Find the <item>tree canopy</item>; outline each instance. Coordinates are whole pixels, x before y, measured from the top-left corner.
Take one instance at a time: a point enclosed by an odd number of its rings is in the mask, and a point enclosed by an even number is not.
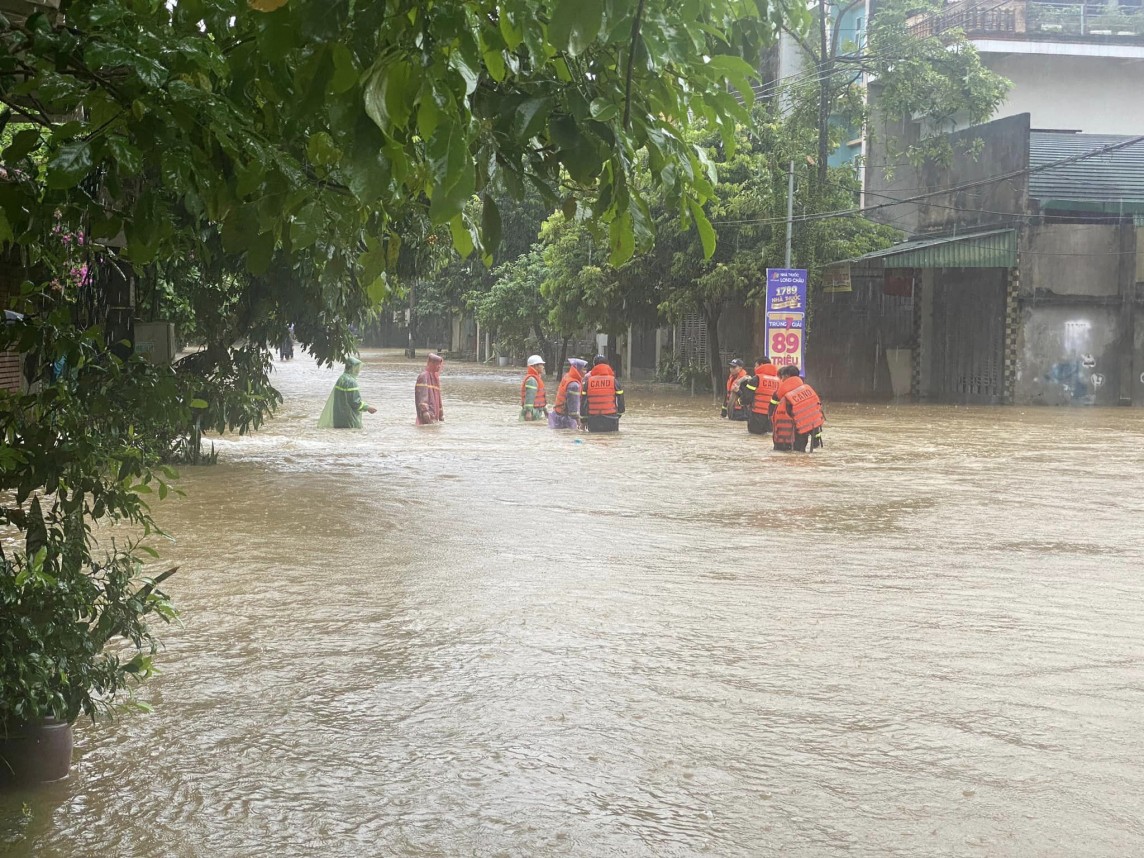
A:
[[[0,189],[0,241],[30,241],[43,232],[54,213],[86,225],[93,240],[124,244],[122,256],[135,266],[189,256],[202,268],[236,266],[255,289],[260,279],[289,284],[303,297],[295,311],[360,310],[363,295],[376,302],[387,295],[387,273],[401,249],[403,219],[425,216],[432,225],[447,224],[459,253],[489,256],[502,233],[497,194],[538,195],[555,206],[582,203],[607,227],[612,260],[621,262],[652,241],[648,203],[628,179],[638,153],[647,153],[651,171],[684,219],[708,228],[702,206],[712,193],[713,174],[703,152],[685,141],[683,130],[698,118],[729,134],[743,110],[731,89],[749,94],[753,65],[787,9],[764,0],[421,0],[248,2],[241,0],[63,0],[58,16],[44,10],[21,20],[0,20],[0,122],[22,124],[1,156],[9,178]],[[333,317],[324,328],[300,332],[328,355],[346,345]],[[483,199],[479,215],[465,209],[474,194]]]

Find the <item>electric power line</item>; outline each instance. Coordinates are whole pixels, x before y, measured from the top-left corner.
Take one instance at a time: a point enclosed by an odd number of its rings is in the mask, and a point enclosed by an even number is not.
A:
[[[1055,169],[1132,146],[1144,142],[1144,134],[1103,146],[1089,152],[1081,153],[1036,166],[1024,168],[951,187],[899,199],[893,198],[888,202],[866,207],[803,215],[794,218],[794,222],[807,222],[837,217],[864,215],[870,212],[921,201],[933,196],[948,194],[985,186],[1020,177]],[[786,223],[786,217],[771,217],[773,218],[711,221],[720,225]]]

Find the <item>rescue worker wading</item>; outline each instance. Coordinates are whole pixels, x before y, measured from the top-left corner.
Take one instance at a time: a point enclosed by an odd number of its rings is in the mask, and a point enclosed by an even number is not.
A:
[[[584,391],[581,397],[581,413],[586,429],[590,432],[618,432],[619,419],[625,410],[623,390],[619,387],[613,370],[603,355],[597,355],[593,362],[593,367],[584,380]]]
[[[527,361],[528,370],[521,386],[521,403],[520,420],[528,422],[537,422],[546,420],[548,415],[544,379],[544,372],[545,366],[543,357],[539,355],[531,355]]]
[[[753,375],[746,379],[740,387],[740,397],[748,406],[747,429],[750,434],[759,435],[769,434],[772,430],[770,415],[771,400],[780,383],[777,367],[766,357],[761,357],[756,362]]]
[[[444,421],[440,382],[440,371],[444,358],[432,352],[428,357],[426,367],[418,376],[415,385],[415,406],[417,417],[416,421],[417,425],[431,425]]]
[[[362,428],[362,413],[376,413],[377,409],[362,400],[358,383],[358,378],[363,362],[355,356],[347,356],[345,363],[345,370],[337,381],[333,390],[319,419],[319,428]]]
[[[820,399],[815,391],[799,377],[799,369],[793,366],[785,366],[779,371],[780,383],[771,400],[771,416],[773,427],[773,441],[775,450],[807,452],[809,441],[811,450],[822,446],[822,429],[824,418]]]
[[[730,363],[729,372],[726,384],[726,393],[721,412],[721,417],[739,421],[747,420],[747,409],[741,401],[739,395],[740,387],[747,376],[742,360],[735,358]]]
[[[575,429],[580,428],[581,395],[583,376],[587,367],[587,362],[577,358],[569,358],[567,362],[569,366],[559,385],[553,410],[549,415],[548,421],[551,428],[558,429]]]

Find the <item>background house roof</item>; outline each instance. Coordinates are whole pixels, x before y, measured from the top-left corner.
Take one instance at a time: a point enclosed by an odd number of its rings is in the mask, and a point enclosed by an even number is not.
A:
[[[1057,167],[1045,168],[1048,164],[1133,140],[1133,136],[1121,135],[1080,134],[1067,132],[1030,131],[1030,174],[1028,178],[1028,193],[1030,198],[1037,201],[1042,209],[1090,209],[1113,213],[1134,213],[1144,210],[1144,141],[1136,142],[1110,152],[1071,162]]]

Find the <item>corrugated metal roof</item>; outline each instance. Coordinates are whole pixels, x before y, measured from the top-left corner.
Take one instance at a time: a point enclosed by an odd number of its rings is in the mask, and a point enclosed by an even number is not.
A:
[[[1131,213],[1144,209],[1144,141],[1137,142],[1114,151],[1071,162],[1057,167],[1045,167],[1054,162],[1127,142],[1135,138],[1128,135],[1079,134],[1049,131],[1031,131],[1030,136],[1030,155],[1029,196],[1040,203],[1041,208],[1076,208],[1093,209],[1113,213]]]
[[[1004,229],[959,236],[949,236],[911,240],[859,257],[855,262],[866,260],[881,259],[885,268],[1013,268],[1017,261],[1017,245],[1016,230]]]

